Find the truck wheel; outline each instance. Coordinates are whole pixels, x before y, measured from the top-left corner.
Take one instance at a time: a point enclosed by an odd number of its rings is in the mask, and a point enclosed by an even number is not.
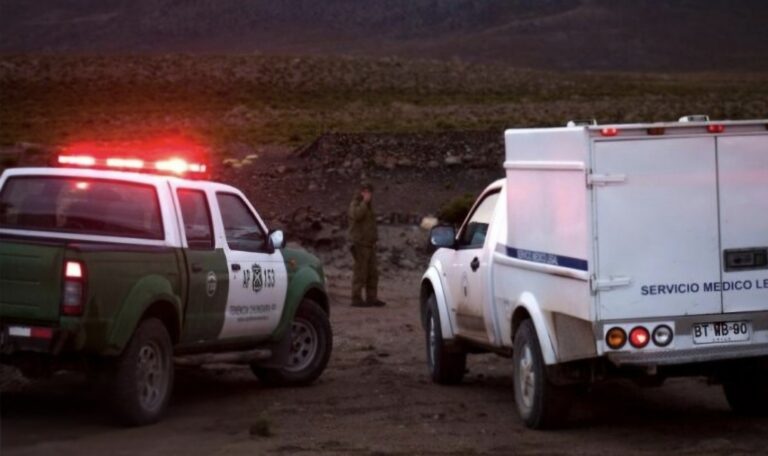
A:
[[[768,416],[768,373],[764,372],[752,372],[748,374],[731,377],[723,381],[723,389],[727,400],[732,410],[738,414],[748,416]]]
[[[426,309],[426,346],[428,366],[432,380],[436,383],[447,385],[460,383],[466,370],[466,353],[447,350],[442,335],[440,319],[435,296],[431,295],[428,299]]]
[[[291,329],[291,344],[290,353],[285,365],[280,368],[267,368],[252,364],[251,368],[255,375],[264,383],[271,386],[302,386],[310,384],[322,374],[329,360],[332,349],[332,331],[328,316],[322,308],[312,300],[304,299],[297,310]]]
[[[119,419],[127,425],[145,425],[159,421],[166,407],[172,391],[174,372],[172,360],[172,345],[170,337],[164,325],[157,318],[151,318],[141,322],[124,351],[112,366],[109,384],[110,394],[114,409]]]
[[[543,429],[560,427],[564,422],[571,404],[571,391],[565,387],[552,384],[547,377],[545,365],[534,326],[531,320],[525,320],[521,324],[515,336],[513,357],[514,367],[514,390],[516,407],[520,417],[529,428],[536,429]]]

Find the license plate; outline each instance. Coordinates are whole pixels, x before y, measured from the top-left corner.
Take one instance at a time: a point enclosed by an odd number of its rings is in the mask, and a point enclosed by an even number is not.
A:
[[[732,321],[728,322],[720,322],[698,323],[694,324],[692,330],[694,344],[702,344],[725,343],[746,341],[750,340],[751,332],[751,322],[747,321]]]

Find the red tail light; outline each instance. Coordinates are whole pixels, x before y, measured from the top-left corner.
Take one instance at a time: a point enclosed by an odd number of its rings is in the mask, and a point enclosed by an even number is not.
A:
[[[721,125],[711,124],[713,125],[709,125],[706,127],[708,132],[716,134],[717,133],[723,133],[725,129],[725,125]]]
[[[601,131],[601,135],[607,137],[612,137],[617,135],[618,133],[618,129],[616,128],[602,128]]]
[[[639,326],[634,328],[630,331],[629,338],[630,343],[633,347],[638,348],[643,348],[649,344],[650,338],[650,334],[648,330],[641,326]]]
[[[30,337],[34,338],[45,339],[53,339],[53,329],[49,327],[32,327],[30,330]]]
[[[64,277],[62,295],[61,314],[68,316],[79,316],[83,314],[84,307],[85,287],[85,269],[83,264],[78,261],[66,261],[64,271]]]

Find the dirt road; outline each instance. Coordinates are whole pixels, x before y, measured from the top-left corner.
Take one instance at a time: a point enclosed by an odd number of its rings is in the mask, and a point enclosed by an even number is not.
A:
[[[220,366],[199,370],[178,371],[173,399],[165,421],[151,427],[129,429],[116,427],[97,398],[79,378],[67,375],[4,391],[0,399],[2,456],[37,454],[113,456],[143,454],[183,455],[214,454],[220,455],[299,454],[315,455],[550,454],[764,454],[768,445],[768,419],[739,418],[731,414],[719,388],[697,379],[670,380],[660,388],[641,389],[627,382],[603,384],[578,399],[569,429],[553,432],[528,431],[514,414],[510,360],[488,355],[471,357],[466,382],[454,388],[431,385],[425,369],[423,336],[417,314],[418,272],[384,275],[382,296],[390,303],[387,308],[367,309],[349,308],[347,276],[331,267],[329,274],[332,296],[332,322],[335,333],[334,353],[328,369],[314,386],[298,389],[271,389],[261,386],[247,368]]]

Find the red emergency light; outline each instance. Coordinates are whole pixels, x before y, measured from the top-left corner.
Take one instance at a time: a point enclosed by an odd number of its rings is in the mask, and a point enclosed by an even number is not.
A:
[[[203,147],[183,139],[164,139],[144,142],[96,143],[78,143],[63,148],[57,158],[57,165],[62,166],[80,167],[152,173],[187,177],[206,178],[208,169],[205,160],[206,152]]]
[[[715,134],[723,133],[725,131],[725,127],[724,125],[716,124],[709,124],[711,125],[707,125],[707,132]]]

